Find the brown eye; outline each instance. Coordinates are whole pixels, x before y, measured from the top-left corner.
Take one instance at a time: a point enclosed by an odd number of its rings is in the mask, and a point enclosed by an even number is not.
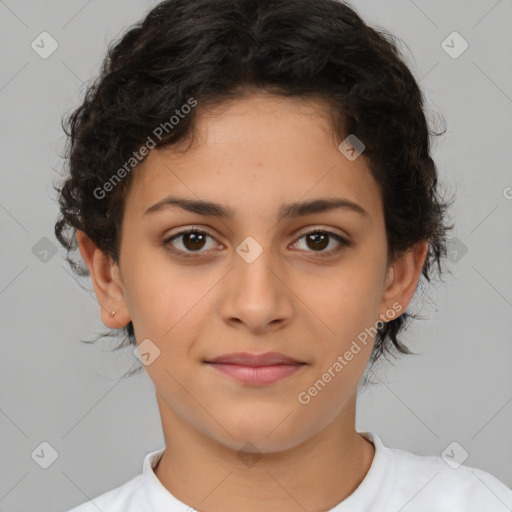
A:
[[[316,249],[323,250],[328,246],[329,242],[329,235],[322,233],[314,233],[306,235],[306,242],[309,247]]]
[[[188,229],[175,234],[163,241],[163,245],[171,252],[180,256],[187,257],[198,257],[209,251],[205,247],[209,238],[215,240],[212,236],[205,232],[197,229]],[[344,247],[351,246],[351,243],[336,233],[329,231],[316,229],[303,234],[298,240],[304,239],[306,246],[306,252],[312,252],[319,257],[326,257],[331,256],[338,252]],[[338,242],[338,246],[325,251],[325,249],[330,246],[333,239]],[[297,241],[294,245],[298,245]]]
[[[182,231],[163,241],[163,244],[169,248],[173,253],[179,254],[185,257],[194,256],[194,253],[203,253],[208,251],[202,249],[205,247],[207,238],[212,238],[208,233],[194,229],[191,229]],[[175,244],[175,241],[180,242]]]
[[[306,247],[313,250],[307,252],[317,252],[319,257],[330,256],[339,251],[342,247],[346,247],[352,244],[336,233],[317,229],[308,232],[302,235],[299,240],[305,239]],[[338,242],[338,247],[336,247],[327,251],[325,250],[329,245],[332,238]]]
[[[193,232],[195,233],[189,233],[183,234],[183,244],[187,249],[192,250],[196,250],[200,249],[204,246],[205,240],[205,235],[201,233]]]

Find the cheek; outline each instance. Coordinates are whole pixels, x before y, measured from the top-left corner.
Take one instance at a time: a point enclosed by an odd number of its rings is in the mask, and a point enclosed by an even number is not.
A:
[[[307,297],[307,305],[310,311],[321,321],[318,325],[322,325],[325,332],[324,338],[335,340],[339,343],[355,337],[364,329],[374,324],[378,317],[380,301],[380,278],[374,267],[368,267],[361,262],[356,265],[341,267],[328,276],[308,280],[308,286],[304,288],[303,296]]]
[[[156,267],[152,267],[151,274],[145,272],[131,280],[129,290],[129,308],[137,339],[139,343],[148,338],[158,349],[159,357],[145,369],[152,379],[163,379],[167,386],[171,385],[167,380],[170,376],[165,370],[176,376],[181,382],[194,362],[199,360],[204,354],[197,352],[196,341],[204,336],[205,322],[208,323],[212,317],[216,302],[212,300],[215,285],[219,278],[215,276],[194,279],[184,271],[176,267],[171,271],[168,267],[159,273]]]
[[[203,288],[203,295],[207,290],[207,282],[198,287],[198,283],[192,284],[186,269],[180,271],[180,267],[171,263],[163,248],[143,250],[142,248],[131,247],[126,253],[126,270],[124,282],[126,304],[135,327],[141,336],[148,337],[164,338],[172,332],[179,324],[180,319],[189,314],[199,299]]]

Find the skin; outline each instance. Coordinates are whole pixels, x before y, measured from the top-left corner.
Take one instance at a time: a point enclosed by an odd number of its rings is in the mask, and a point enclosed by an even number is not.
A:
[[[388,316],[393,304],[400,304],[402,314],[413,297],[427,253],[427,242],[419,243],[387,267],[387,244],[380,190],[363,155],[352,162],[341,152],[319,103],[260,94],[228,103],[222,109],[199,111],[196,142],[188,151],[154,150],[136,170],[126,200],[119,265],[108,259],[82,231],[77,233],[79,248],[92,277],[103,323],[114,329],[133,321],[138,343],[148,338],[160,349],[160,355],[145,368],[155,388],[167,448],[155,471],[162,484],[180,500],[200,511],[328,511],[358,488],[371,466],[375,447],[355,431],[357,387],[371,356],[373,337],[306,406],[297,401],[299,392],[307,391],[367,327]],[[231,352],[260,352],[277,351],[308,363],[292,376],[262,387],[245,385],[215,370],[202,361]],[[333,197],[350,199],[366,209],[368,218],[345,208],[277,221],[278,209],[283,203]],[[145,210],[169,195],[213,201],[235,209],[233,220],[209,217],[174,207],[143,217]],[[201,247],[183,235],[167,245],[193,254],[191,259],[171,254],[162,241],[190,226],[209,233]],[[332,231],[352,241],[351,247],[344,247],[332,237],[320,247],[303,235],[311,228]],[[252,236],[264,251],[249,264],[235,250],[247,236]],[[253,464],[244,465],[238,455],[245,443],[253,443],[258,452]],[[332,249],[330,257],[317,256]]]

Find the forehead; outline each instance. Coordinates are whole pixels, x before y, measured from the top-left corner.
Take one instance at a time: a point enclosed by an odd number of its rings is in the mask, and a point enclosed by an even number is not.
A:
[[[198,107],[193,143],[151,151],[143,163],[135,169],[132,184],[126,200],[130,203],[129,209],[141,216],[147,208],[169,195],[205,200],[231,205],[234,210],[253,209],[273,208],[275,213],[282,204],[318,197],[342,197],[360,204],[373,216],[379,214],[381,207],[380,191],[363,156],[351,161],[340,151],[327,112],[327,106],[318,101],[306,101],[262,94],[229,102],[211,109]]]

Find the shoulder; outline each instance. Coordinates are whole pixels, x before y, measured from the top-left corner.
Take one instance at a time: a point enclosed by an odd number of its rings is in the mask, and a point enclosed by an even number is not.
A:
[[[484,510],[488,512],[510,511],[512,507],[512,490],[490,473],[481,469],[464,465],[448,464],[441,456],[428,456],[415,454],[404,450],[387,448],[394,463],[396,483],[404,507],[407,502],[410,509],[418,512],[438,510],[449,510],[455,512],[480,512]]]
[[[98,512],[99,509],[103,512],[118,512],[122,510],[124,512],[144,512],[149,511],[144,495],[142,475],[139,475],[120,486],[102,494],[93,499],[86,502],[66,512]]]

